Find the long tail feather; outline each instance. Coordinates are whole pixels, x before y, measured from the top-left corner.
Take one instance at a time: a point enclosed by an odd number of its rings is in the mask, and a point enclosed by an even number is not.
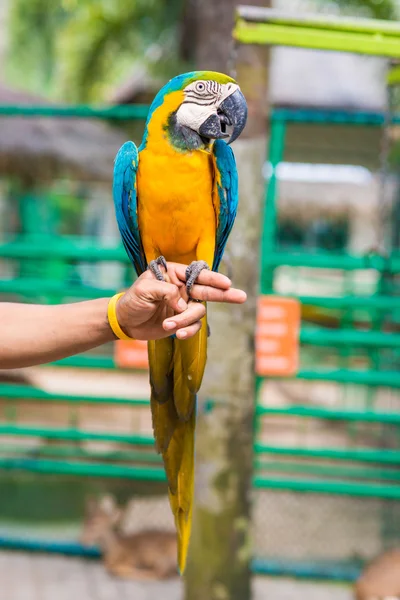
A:
[[[169,499],[176,525],[178,544],[178,564],[181,575],[185,569],[191,530],[194,492],[194,450],[196,415],[196,395],[200,387],[206,362],[207,342],[207,324],[205,316],[200,332],[188,340],[180,340],[173,338],[149,342],[149,352],[151,395],[151,406],[156,448],[162,455],[169,486]]]
[[[194,490],[194,451],[195,431],[196,413],[194,409],[189,422],[184,424],[184,430],[180,437],[183,448],[182,458],[179,470],[177,492],[174,494],[170,488],[169,493],[169,498],[170,504],[174,517],[178,541],[178,567],[181,574],[183,574],[185,570],[191,531]]]

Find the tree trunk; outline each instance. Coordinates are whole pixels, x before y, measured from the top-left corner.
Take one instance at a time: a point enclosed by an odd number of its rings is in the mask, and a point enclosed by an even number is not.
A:
[[[234,284],[248,292],[247,305],[234,307],[213,306],[209,312],[211,335],[209,339],[208,365],[201,396],[214,401],[215,405],[208,411],[200,410],[196,443],[196,496],[194,526],[186,583],[186,600],[248,600],[250,596],[250,577],[249,564],[252,554],[250,539],[250,504],[253,451],[253,415],[255,391],[254,380],[254,335],[259,262],[258,253],[260,234],[262,187],[260,175],[265,149],[264,139],[239,141],[234,149],[240,168],[240,207],[236,225],[231,237],[229,250],[232,263]]]
[[[0,0],[0,80],[4,80],[5,76],[4,73],[6,53],[7,37],[7,19],[9,4],[9,0]]]
[[[259,276],[259,253],[263,190],[262,165],[265,158],[266,101],[268,66],[267,49],[260,47],[240,47],[236,62],[237,78],[249,106],[249,118],[245,134],[233,145],[239,173],[239,209],[237,219],[226,252],[232,267],[234,285],[246,290],[249,299],[244,306],[213,305],[209,310],[210,336],[207,368],[201,394],[196,441],[196,495],[193,533],[186,579],[186,600],[249,600],[251,594],[250,561],[253,553],[250,540],[251,518],[251,486],[253,455],[253,425],[255,390],[254,361],[254,337]],[[235,2],[231,0],[195,0],[196,21],[196,68],[227,72]],[[253,2],[265,6],[267,2]]]

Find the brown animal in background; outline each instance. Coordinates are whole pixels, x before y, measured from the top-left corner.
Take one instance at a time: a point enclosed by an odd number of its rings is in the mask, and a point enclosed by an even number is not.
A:
[[[33,383],[29,376],[23,370],[17,369],[12,370],[0,370],[0,383],[22,385],[33,385]]]
[[[141,580],[158,580],[177,576],[177,545],[175,533],[158,530],[148,530],[133,534],[125,535],[118,532],[118,525],[122,516],[122,511],[111,496],[105,496],[97,502],[92,500],[87,503],[86,514],[83,530],[81,536],[81,543],[86,546],[99,545],[106,568],[112,574],[119,577]]]
[[[356,600],[400,600],[400,549],[393,549],[382,554],[372,561],[364,570],[354,586],[354,595]]]

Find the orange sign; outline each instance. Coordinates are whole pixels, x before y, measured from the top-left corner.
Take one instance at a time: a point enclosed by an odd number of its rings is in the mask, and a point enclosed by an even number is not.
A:
[[[274,296],[259,296],[258,303],[258,310],[256,332],[256,373],[261,376],[290,376],[295,375],[299,368],[299,338],[301,314],[300,302],[296,299]]]
[[[123,340],[119,340],[115,342],[114,358],[116,365],[121,368],[148,369],[148,363],[147,342],[140,340],[131,340],[127,341]]]

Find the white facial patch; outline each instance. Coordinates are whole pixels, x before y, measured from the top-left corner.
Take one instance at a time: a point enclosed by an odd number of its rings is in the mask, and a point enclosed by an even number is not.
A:
[[[181,105],[176,114],[178,123],[181,125],[186,126],[193,130],[198,131],[200,127],[206,120],[210,116],[215,113],[217,109],[215,105],[208,106],[200,105],[189,102]]]

